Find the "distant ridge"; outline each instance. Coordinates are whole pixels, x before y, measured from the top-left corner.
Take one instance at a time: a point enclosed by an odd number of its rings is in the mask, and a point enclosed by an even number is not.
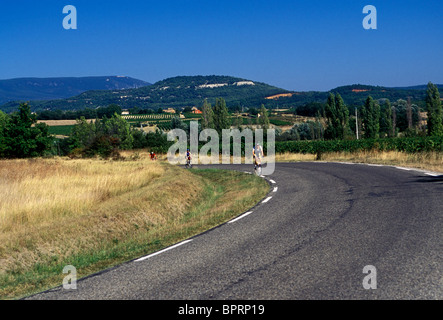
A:
[[[421,85],[406,87],[387,87],[357,84],[338,87],[329,91],[289,91],[264,83],[236,77],[215,75],[207,76],[179,76],[166,79],[150,85],[145,82],[126,77],[95,77],[98,86],[105,86],[105,90],[101,89],[89,90],[76,95],[71,95],[67,98],[31,100],[22,98],[0,105],[0,109],[7,112],[16,111],[20,101],[30,100],[31,107],[34,111],[43,110],[78,110],[88,108],[96,108],[116,104],[125,109],[137,107],[141,109],[178,108],[189,106],[195,106],[200,107],[205,99],[213,105],[217,98],[224,98],[228,107],[259,108],[262,104],[269,108],[295,108],[313,103],[325,103],[328,97],[329,92],[339,93],[349,107],[363,105],[369,95],[377,100],[388,99],[392,102],[402,99],[406,100],[410,98],[413,102],[421,107],[425,107],[426,85]],[[443,85],[437,85],[439,89],[443,91]],[[50,80],[46,85],[52,88]],[[46,87],[44,91],[51,91]],[[131,88],[123,88],[127,85]]]
[[[92,90],[64,99],[58,99],[46,101],[30,101],[33,110],[49,109],[54,110],[75,110],[87,108],[95,108],[112,104],[117,104],[123,108],[130,108],[134,107],[155,109],[162,108],[177,108],[185,106],[201,105],[204,99],[208,99],[210,103],[214,104],[216,98],[224,98],[229,105],[249,106],[263,101],[266,96],[289,92],[288,91],[263,83],[241,78],[211,75],[212,76],[180,76],[166,79],[149,86],[122,90]],[[17,109],[18,101],[5,104],[0,108],[8,112]]]
[[[19,101],[36,100],[48,100],[68,98],[90,90],[118,90],[143,87],[151,84],[144,81],[124,76],[98,76],[94,77],[63,77],[41,78],[20,78],[0,80],[0,105],[10,101],[21,100]]]

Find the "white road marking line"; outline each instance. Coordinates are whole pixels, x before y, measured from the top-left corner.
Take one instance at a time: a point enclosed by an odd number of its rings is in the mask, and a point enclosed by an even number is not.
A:
[[[278,188],[279,187],[275,187],[273,191],[274,193],[277,192]]]
[[[193,240],[186,240],[184,241],[172,246],[157,252],[144,257],[140,258],[134,261],[137,262],[143,261],[145,260],[160,254],[178,247],[183,245],[192,241]]]
[[[261,202],[263,203],[267,203],[270,199],[271,201],[272,197],[270,197],[266,198],[266,199]]]
[[[401,167],[394,167],[401,170],[409,171],[412,171],[413,169]]]
[[[429,172],[425,172],[424,170],[416,168],[410,168],[395,166],[390,165],[374,164],[359,163],[343,162],[324,162],[318,161],[320,162],[311,162],[314,163],[330,163],[349,164],[357,164],[370,166],[377,167],[384,167],[395,168],[400,170],[409,171],[414,171],[431,176],[437,177],[441,176],[441,174]]]
[[[275,181],[270,179],[269,181],[273,184],[277,184],[276,183]]]
[[[440,175],[437,174],[425,172],[426,175],[431,176],[437,177]]]
[[[235,222],[251,214],[253,212],[251,211],[249,212],[248,212],[228,222],[228,224],[234,223]]]

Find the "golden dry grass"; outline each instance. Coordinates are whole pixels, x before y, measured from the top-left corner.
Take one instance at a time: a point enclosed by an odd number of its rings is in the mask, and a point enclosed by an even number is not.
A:
[[[131,162],[122,162],[117,165],[111,162],[92,160],[77,160],[73,161],[51,160],[19,160],[15,161],[2,161],[0,169],[0,187],[3,191],[0,195],[0,231],[5,232],[18,226],[34,225],[43,221],[50,222],[64,216],[74,217],[85,214],[94,208],[97,204],[134,189],[140,188],[161,175],[164,170],[161,166],[153,164],[146,164]]]
[[[146,215],[145,224],[155,224],[165,219],[156,204],[148,208],[141,203],[144,199],[142,194],[138,195],[141,189],[148,193],[147,187],[154,188],[150,196],[155,198],[159,193],[166,194],[169,190],[156,187],[156,179],[162,177],[166,183],[171,177],[165,177],[165,168],[158,164],[146,162],[114,162],[95,160],[77,160],[73,161],[55,160],[15,160],[0,162],[0,179],[1,183],[0,206],[0,274],[15,269],[21,270],[26,269],[50,255],[62,258],[82,250],[93,248],[96,243],[120,238],[130,231],[130,223],[134,224]],[[189,205],[192,197],[192,193],[180,199],[182,203],[170,202],[165,208],[178,210],[181,205]],[[126,219],[120,219],[123,213]]]

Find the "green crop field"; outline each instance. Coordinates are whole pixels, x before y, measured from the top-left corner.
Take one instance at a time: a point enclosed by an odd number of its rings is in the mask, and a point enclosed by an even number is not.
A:
[[[55,135],[69,136],[71,133],[71,131],[74,126],[75,125],[63,125],[61,126],[49,126],[49,133]]]
[[[139,115],[126,115],[121,117],[129,122],[144,121],[149,121],[166,120],[170,120],[177,115],[173,114],[152,114],[150,115],[143,114]]]

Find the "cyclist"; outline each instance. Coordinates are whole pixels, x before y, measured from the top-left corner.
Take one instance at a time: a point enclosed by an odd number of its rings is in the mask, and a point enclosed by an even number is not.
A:
[[[190,149],[187,149],[186,156],[186,166],[191,167],[192,167],[191,162],[192,157],[191,154]]]
[[[254,162],[254,170],[258,169],[257,168],[257,167],[261,167],[261,158],[263,154],[263,150],[260,144],[258,142],[257,145],[253,147],[253,153],[252,151]]]
[[[261,147],[260,143],[257,143],[256,148],[256,153],[260,161],[261,164],[261,159],[263,156],[264,155],[262,145]]]
[[[153,152],[151,152],[150,155],[152,161],[158,160],[157,159],[156,154]]]

